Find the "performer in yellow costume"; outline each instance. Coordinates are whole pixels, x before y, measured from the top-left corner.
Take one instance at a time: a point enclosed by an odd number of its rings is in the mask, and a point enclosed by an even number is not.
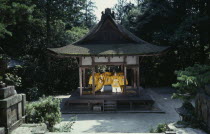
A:
[[[103,73],[104,79],[104,85],[111,85],[112,83],[112,73],[110,72],[105,72]]]
[[[120,91],[121,89],[120,88],[119,77],[116,72],[113,77],[112,75],[112,85],[111,83],[112,87],[112,91],[115,92],[122,92]]]
[[[100,88],[101,90],[104,85],[104,78],[103,74],[100,74],[97,85],[96,84],[95,92],[100,90]]]
[[[94,79],[95,85],[97,85],[100,75],[100,73],[95,73],[94,75]],[[87,84],[92,85],[93,81],[92,83],[92,74],[89,79],[89,83]]]
[[[110,72],[105,72],[101,74],[99,73],[95,73],[94,75],[95,87],[96,85],[95,90],[95,92],[100,90],[105,85],[112,85],[113,91],[116,92],[123,92],[124,86],[124,76],[123,72],[115,73],[114,74]],[[89,80],[89,84],[92,85],[92,76],[90,76]],[[126,85],[128,85],[128,81],[126,79]]]

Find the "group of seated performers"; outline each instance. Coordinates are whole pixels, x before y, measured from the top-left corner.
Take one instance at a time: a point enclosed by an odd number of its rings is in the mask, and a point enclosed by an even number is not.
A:
[[[103,86],[107,85],[111,85],[112,87],[112,91],[115,92],[123,92],[124,86],[125,85],[124,82],[124,73],[122,72],[117,73],[115,72],[116,73],[109,72],[105,72],[103,73],[95,73],[94,76],[94,82],[96,87],[95,88],[95,92],[100,90],[104,87]],[[93,81],[92,76],[90,76],[89,81],[89,85],[92,85],[93,84],[92,79]],[[128,85],[128,81],[126,79],[126,85]]]

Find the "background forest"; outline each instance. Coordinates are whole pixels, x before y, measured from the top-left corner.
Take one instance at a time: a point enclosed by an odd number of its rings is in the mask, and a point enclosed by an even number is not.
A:
[[[64,59],[54,58],[52,63],[49,67],[48,62],[49,55],[46,52],[46,48],[52,48],[64,46],[77,40],[85,34],[97,23],[94,11],[96,5],[90,0],[10,0],[0,0],[0,70],[0,79],[4,79],[8,83],[15,85],[19,92],[25,92],[31,101],[41,94],[65,94],[77,88],[78,84],[78,69],[73,59]],[[176,80],[175,70],[179,70],[197,64],[209,64],[210,40],[210,2],[206,0],[137,0],[132,3],[125,0],[118,0],[118,3],[112,8],[115,12],[116,18],[118,22],[145,41],[158,45],[171,46],[171,50],[162,56],[150,57],[144,57],[140,59],[141,83],[144,87],[155,86],[171,86]],[[4,71],[3,66],[4,61],[8,61],[9,65],[15,61],[19,66],[12,66]]]

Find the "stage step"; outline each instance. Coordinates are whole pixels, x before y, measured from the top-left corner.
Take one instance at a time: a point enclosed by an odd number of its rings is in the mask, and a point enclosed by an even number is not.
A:
[[[108,100],[104,100],[104,111],[116,111],[117,109],[117,105],[116,101]]]

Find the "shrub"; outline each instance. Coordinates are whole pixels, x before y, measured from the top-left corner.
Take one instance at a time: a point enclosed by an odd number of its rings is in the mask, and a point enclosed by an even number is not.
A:
[[[5,75],[5,83],[8,85],[14,85],[16,87],[20,87],[22,84],[22,80],[21,82],[22,78],[16,75],[10,74],[12,73],[8,73],[6,74]]]
[[[54,127],[53,132],[71,132],[73,124],[75,123],[76,117],[71,117],[73,118],[69,118],[71,119],[67,122],[65,122],[59,125],[59,127]]]
[[[199,88],[204,88],[204,86],[208,83],[210,83],[210,66],[204,65],[200,65],[196,64],[192,67],[188,67],[183,70],[177,71],[175,73],[177,76],[177,80],[178,82],[174,84],[171,85],[179,90],[177,90],[177,93],[173,94],[172,98],[179,98],[185,100],[189,100],[195,97],[196,94]]]
[[[38,100],[40,101],[29,103],[26,107],[26,111],[27,117],[26,121],[29,123],[45,123],[50,131],[52,131],[53,127],[55,124],[60,122],[61,120],[60,103],[61,102],[60,99],[56,99],[51,96],[49,97],[43,97]]]
[[[171,131],[171,130],[166,123],[164,124],[159,124],[156,129],[152,129],[151,128],[150,133],[163,133],[167,131]]]

